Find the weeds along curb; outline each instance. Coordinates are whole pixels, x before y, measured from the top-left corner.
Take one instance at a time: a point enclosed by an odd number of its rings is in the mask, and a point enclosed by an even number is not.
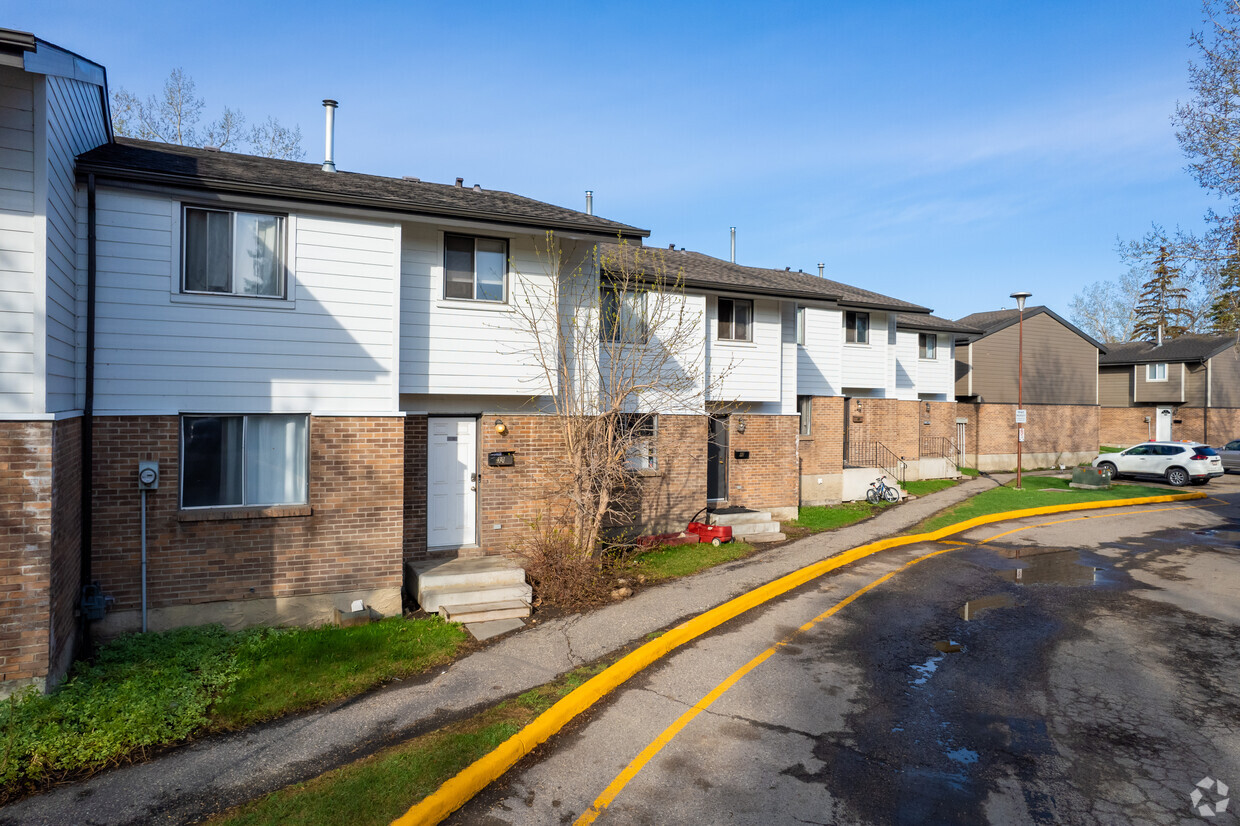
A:
[[[427,826],[438,823],[465,803],[574,718],[631,677],[670,652],[749,610],[784,594],[829,572],[882,551],[926,541],[933,541],[983,525],[1015,519],[1068,512],[1192,500],[1209,498],[1203,491],[1132,499],[1047,506],[980,516],[927,533],[888,538],[848,550],[793,572],[694,617],[635,650],[567,695],[491,752],[468,766],[393,822],[393,826]]]

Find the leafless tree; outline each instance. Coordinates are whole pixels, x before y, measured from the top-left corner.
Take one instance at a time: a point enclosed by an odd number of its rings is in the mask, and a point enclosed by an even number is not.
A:
[[[113,93],[111,104],[113,129],[116,135],[187,146],[209,146],[236,151],[248,150],[252,154],[268,157],[296,160],[304,159],[299,126],[289,130],[270,116],[265,122],[250,129],[245,129],[246,117],[236,110],[226,107],[218,118],[200,126],[205,106],[204,100],[198,96],[194,80],[181,69],[172,70],[160,93],[144,99],[120,87]]]
[[[632,517],[627,508],[641,485],[640,470],[663,459],[653,449],[655,417],[660,413],[700,414],[711,391],[726,370],[709,377],[705,367],[705,307],[686,298],[682,275],[661,251],[623,242],[575,247],[548,234],[538,253],[543,273],[515,273],[515,311],[538,375],[534,394],[546,397],[554,417],[560,456],[557,498],[565,504],[565,513],[554,517],[568,530],[580,555],[598,554],[604,529]]]

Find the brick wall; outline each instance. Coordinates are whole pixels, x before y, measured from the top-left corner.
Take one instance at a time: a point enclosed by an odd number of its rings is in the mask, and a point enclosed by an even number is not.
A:
[[[809,437],[799,437],[798,444],[801,473],[805,475],[820,474],[837,474],[843,472],[844,401],[843,397],[813,397],[811,404],[811,431]]]
[[[80,595],[81,547],[82,419],[78,417],[56,422],[53,427],[53,460],[54,474],[52,491],[51,591],[49,649],[49,678],[54,680],[63,675],[76,652],[78,637],[78,624],[75,614]]]
[[[1177,440],[1193,440],[1218,445],[1240,436],[1240,408],[1212,408],[1207,411],[1201,407],[1173,406],[1171,438]],[[1151,407],[1101,408],[1100,435],[1101,444],[1121,446],[1128,446],[1156,437],[1155,423],[1158,414],[1156,405]],[[1146,417],[1150,417],[1150,423],[1145,422]]]
[[[0,536],[0,596],[0,682],[41,680],[49,671],[48,649],[51,589],[54,428],[52,422],[0,422]]]
[[[706,506],[707,488],[707,462],[708,420],[706,416],[662,415],[658,418],[657,473],[642,477],[642,500],[638,526],[642,533],[659,533],[681,530],[698,511]]]
[[[1096,455],[1099,444],[1100,407],[1090,405],[1026,405],[1027,420],[1022,451],[1028,460],[1024,462],[1026,468],[1062,463],[1073,463]],[[1014,469],[1017,446],[1016,404],[958,403],[955,410],[958,416],[968,418],[965,462],[985,470]]]
[[[405,562],[427,558],[427,465],[428,419],[425,415],[411,416],[405,417],[404,438],[404,465],[403,554]]]
[[[178,417],[172,416],[98,417],[95,423],[93,574],[121,610],[138,608],[140,583],[139,492],[134,478],[139,460],[160,461],[161,487],[148,498],[148,603],[151,608],[229,600],[288,597],[400,586],[404,512],[403,471],[405,444],[404,419],[393,417],[311,417],[309,515],[200,520],[203,512],[178,512]],[[297,507],[275,512],[299,513]]]
[[[955,439],[956,406],[954,402],[929,402],[917,400],[879,399],[850,399],[848,405],[848,439],[855,441],[878,441],[898,456],[910,461],[919,459],[923,452],[923,438],[928,437]]]
[[[479,552],[486,554],[504,554],[518,551],[537,521],[561,519],[567,512],[567,504],[562,492],[566,483],[560,426],[555,416],[546,415],[484,415],[479,426],[480,457],[479,462],[480,481],[478,515]],[[511,467],[491,467],[487,465],[487,454],[497,451],[515,451],[515,464]],[[503,435],[496,433],[493,424],[495,418],[501,418],[508,429]]]
[[[798,416],[758,415],[746,413],[735,413],[730,416],[728,483],[728,501],[730,505],[759,509],[798,506],[799,485],[797,459],[797,444],[799,421]],[[734,459],[734,452],[738,450],[749,450],[749,459]],[[738,424],[743,419],[746,423],[746,432],[739,433]]]

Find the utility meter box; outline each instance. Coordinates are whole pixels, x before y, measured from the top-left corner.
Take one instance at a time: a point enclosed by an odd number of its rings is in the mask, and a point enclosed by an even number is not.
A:
[[[158,462],[152,461],[140,461],[138,465],[138,488],[141,490],[157,490],[159,486],[159,466]]]

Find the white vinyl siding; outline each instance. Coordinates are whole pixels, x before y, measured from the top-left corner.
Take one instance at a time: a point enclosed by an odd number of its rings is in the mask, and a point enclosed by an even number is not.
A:
[[[36,324],[34,203],[35,181],[34,79],[19,69],[0,67],[0,413],[41,412],[42,400],[35,398],[35,334]]]
[[[849,388],[886,389],[891,366],[888,357],[888,314],[873,311],[869,313],[870,323],[869,344],[847,343],[843,344],[842,369],[842,387]]]
[[[753,314],[750,342],[719,341],[718,334],[717,298],[707,297],[708,328],[707,345],[707,366],[711,378],[710,399],[715,401],[781,402],[781,373],[783,334],[783,323],[779,301],[758,299],[753,301]]]
[[[509,239],[508,303],[504,304],[443,298],[444,229],[426,224],[404,224],[402,229],[400,335],[401,393],[540,396],[548,392],[539,361],[531,354],[535,341],[513,309],[527,299],[540,300],[541,296],[525,291],[526,278],[542,286],[548,283],[545,260],[540,261],[535,253],[535,238],[520,235]]]
[[[240,303],[238,297],[179,296],[179,198],[114,191],[98,191],[96,412],[317,412],[381,412],[394,410],[395,324],[393,305],[396,292],[399,228],[393,224],[289,213],[290,253],[293,263],[289,284],[290,300],[277,309]]]
[[[896,396],[902,399],[917,399],[929,396],[943,396],[946,401],[954,398],[955,388],[951,336],[945,333],[920,333],[912,331],[899,330],[897,347]],[[935,336],[935,359],[921,359],[921,336]]]
[[[50,75],[46,81],[48,163],[47,212],[46,375],[47,411],[57,412],[80,408],[81,400],[75,398],[78,342],[77,335],[80,299],[77,273],[79,248],[84,250],[85,237],[78,238],[78,212],[85,202],[85,193],[75,185],[75,156],[107,142],[107,133],[101,108],[99,87],[88,82]]]
[[[796,378],[798,395],[821,396],[836,396],[841,394],[842,349],[844,345],[843,314],[840,310],[805,306],[803,310],[805,323],[805,346],[798,348]]]

